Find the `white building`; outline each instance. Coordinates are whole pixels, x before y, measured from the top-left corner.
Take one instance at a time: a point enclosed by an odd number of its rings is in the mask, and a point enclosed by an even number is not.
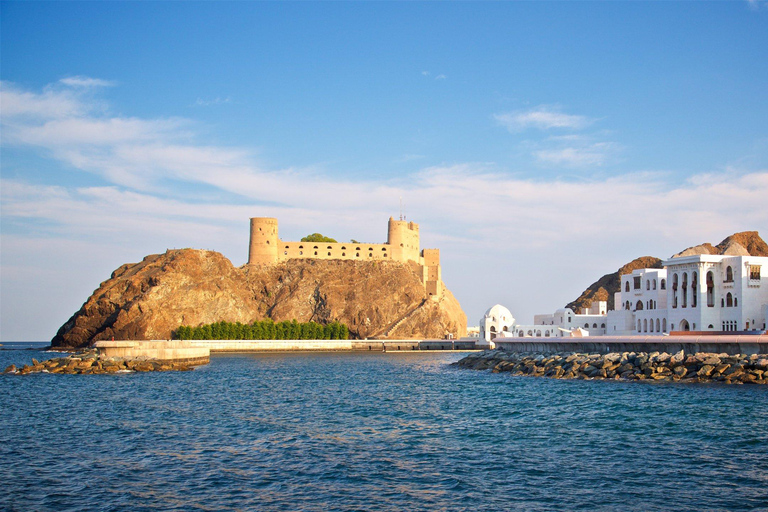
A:
[[[608,334],[629,334],[666,333],[672,331],[765,331],[768,306],[768,283],[763,283],[762,278],[767,276],[768,257],[717,255],[704,254],[672,258],[664,262],[664,269],[641,269],[622,277],[622,289],[615,295],[617,310],[608,313]]]
[[[517,324],[508,309],[498,304],[487,311],[480,324],[480,339],[490,341],[496,337],[559,337],[576,335],[576,328],[585,330],[591,336],[610,335],[667,334],[673,331],[756,331],[765,332],[768,313],[768,282],[763,282],[763,276],[768,281],[768,258],[745,255],[718,255],[701,254],[675,257],[663,262],[664,269],[639,269],[621,277],[621,289],[615,295],[615,310],[607,311],[607,303],[595,301],[590,308],[578,314],[567,308],[559,309],[552,314],[536,315],[532,325]]]

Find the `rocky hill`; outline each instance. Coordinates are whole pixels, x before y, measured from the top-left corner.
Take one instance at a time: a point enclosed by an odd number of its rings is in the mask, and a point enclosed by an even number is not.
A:
[[[574,301],[565,306],[579,312],[584,307],[588,307],[594,301],[604,300],[608,302],[608,309],[614,309],[614,293],[619,291],[621,281],[620,276],[631,273],[634,269],[645,268],[662,268],[660,258],[645,256],[636,259],[620,268],[616,272],[605,275],[591,285]],[[704,254],[768,256],[768,245],[759,235],[757,231],[746,231],[733,234],[714,246],[710,242],[688,248],[672,256],[672,258]]]
[[[100,339],[168,339],[179,325],[196,325],[221,321],[249,323],[260,319],[311,321],[322,323],[336,320],[348,325],[352,337],[427,338],[443,338],[446,333],[464,337],[466,330],[466,317],[457,301],[447,289],[441,298],[426,300],[418,265],[414,263],[327,260],[292,260],[270,267],[234,267],[229,260],[217,252],[183,249],[145,257],[140,263],[121,265],[88,299],[83,305],[59,330],[51,344],[58,347],[85,347]]]

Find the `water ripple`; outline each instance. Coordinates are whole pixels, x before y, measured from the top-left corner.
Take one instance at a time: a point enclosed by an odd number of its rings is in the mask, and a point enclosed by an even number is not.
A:
[[[4,486],[0,486],[0,508],[7,510],[202,510],[370,511],[401,510],[670,510],[768,510],[768,390],[764,387],[559,381],[462,370],[447,366],[460,354],[287,354],[214,356],[210,365],[191,372],[88,376],[39,375],[24,377],[1,376],[0,456]],[[57,356],[57,354],[0,351],[0,366]]]

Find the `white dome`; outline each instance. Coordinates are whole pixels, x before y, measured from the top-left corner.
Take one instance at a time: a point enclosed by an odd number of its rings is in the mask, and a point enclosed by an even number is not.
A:
[[[512,325],[515,319],[509,310],[505,307],[499,304],[497,304],[487,310],[484,316],[483,320],[487,318],[495,318],[497,322],[503,322],[507,325]]]

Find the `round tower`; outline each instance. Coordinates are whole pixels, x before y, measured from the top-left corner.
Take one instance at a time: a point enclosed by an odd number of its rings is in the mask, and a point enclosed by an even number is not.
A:
[[[255,217],[250,219],[250,234],[249,257],[248,263],[251,265],[258,264],[270,264],[277,263],[278,259],[278,247],[279,243],[278,232],[278,222],[276,218],[262,217]]]

